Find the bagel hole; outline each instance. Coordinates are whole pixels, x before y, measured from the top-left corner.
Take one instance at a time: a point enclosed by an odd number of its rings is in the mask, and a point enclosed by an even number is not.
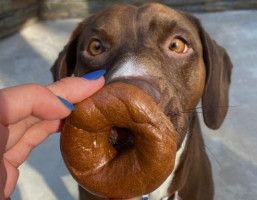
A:
[[[111,130],[109,139],[112,146],[116,149],[118,153],[121,153],[133,147],[135,142],[134,139],[135,141],[134,135],[132,131],[126,128],[117,127],[113,127]]]

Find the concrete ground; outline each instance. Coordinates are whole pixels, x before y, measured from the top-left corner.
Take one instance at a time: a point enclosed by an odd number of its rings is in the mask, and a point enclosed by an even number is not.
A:
[[[234,66],[230,96],[230,109],[227,117],[222,127],[217,131],[210,131],[202,122],[202,127],[206,143],[207,150],[212,163],[214,177],[216,190],[216,200],[234,200],[238,199],[249,200],[256,199],[257,191],[257,116],[257,11],[231,11],[229,12],[197,14],[209,34],[221,45],[226,48],[232,60]],[[52,79],[49,69],[57,56],[59,52],[67,41],[71,32],[80,19],[71,19],[67,20],[60,20],[37,23],[8,38],[6,38],[0,41],[0,88],[26,83],[35,82],[43,84],[51,83]],[[69,200],[78,198],[77,185],[70,176],[65,167],[62,160],[59,149],[59,135],[56,134],[34,150],[28,160],[20,168],[20,177],[17,188],[12,196],[13,200],[46,200],[54,200],[58,199]]]

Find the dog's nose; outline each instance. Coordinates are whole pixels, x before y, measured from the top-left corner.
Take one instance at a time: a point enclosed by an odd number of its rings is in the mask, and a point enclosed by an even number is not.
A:
[[[131,57],[133,58],[126,59],[126,61],[120,64],[114,65],[107,73],[105,77],[106,79],[106,84],[112,83],[115,82],[122,82],[124,83],[133,85],[139,88],[149,94],[157,104],[159,104],[161,97],[161,93],[159,88],[159,84],[154,80],[149,75],[145,69],[145,66],[138,61],[136,60],[138,59]]]
[[[110,81],[107,81],[107,84],[116,82],[120,82],[133,85],[139,88],[150,95],[157,104],[159,104],[160,103],[161,95],[160,91],[157,88],[153,82],[154,81],[142,79],[141,77],[123,77],[125,78],[119,77],[121,78],[117,78]]]

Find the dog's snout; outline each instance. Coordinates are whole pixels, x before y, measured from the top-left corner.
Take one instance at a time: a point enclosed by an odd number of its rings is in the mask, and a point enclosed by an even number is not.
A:
[[[133,85],[139,88],[151,96],[156,103],[158,104],[160,103],[161,95],[160,91],[157,88],[151,80],[146,80],[142,79],[139,77],[126,77],[122,78],[118,78],[111,81],[108,83],[120,82]]]
[[[130,57],[132,58],[127,58],[126,61],[119,64],[114,65],[106,75],[106,84],[112,83],[115,82],[122,82],[128,84],[133,85],[141,89],[150,95],[157,104],[159,104],[161,97],[161,95],[158,83],[155,82],[153,78],[151,78],[145,69],[144,65],[140,64],[140,62],[134,57]]]

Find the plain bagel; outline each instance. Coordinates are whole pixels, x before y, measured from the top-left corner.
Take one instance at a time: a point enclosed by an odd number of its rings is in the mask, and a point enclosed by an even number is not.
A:
[[[68,169],[72,175],[80,185],[90,192],[103,197],[114,198],[129,198],[149,193],[156,189],[168,176],[173,171],[176,152],[176,133],[172,124],[167,117],[159,108],[150,96],[140,89],[134,86],[122,83],[114,83],[106,86],[92,96],[77,104],[74,112],[66,119],[61,136],[61,152]]]

